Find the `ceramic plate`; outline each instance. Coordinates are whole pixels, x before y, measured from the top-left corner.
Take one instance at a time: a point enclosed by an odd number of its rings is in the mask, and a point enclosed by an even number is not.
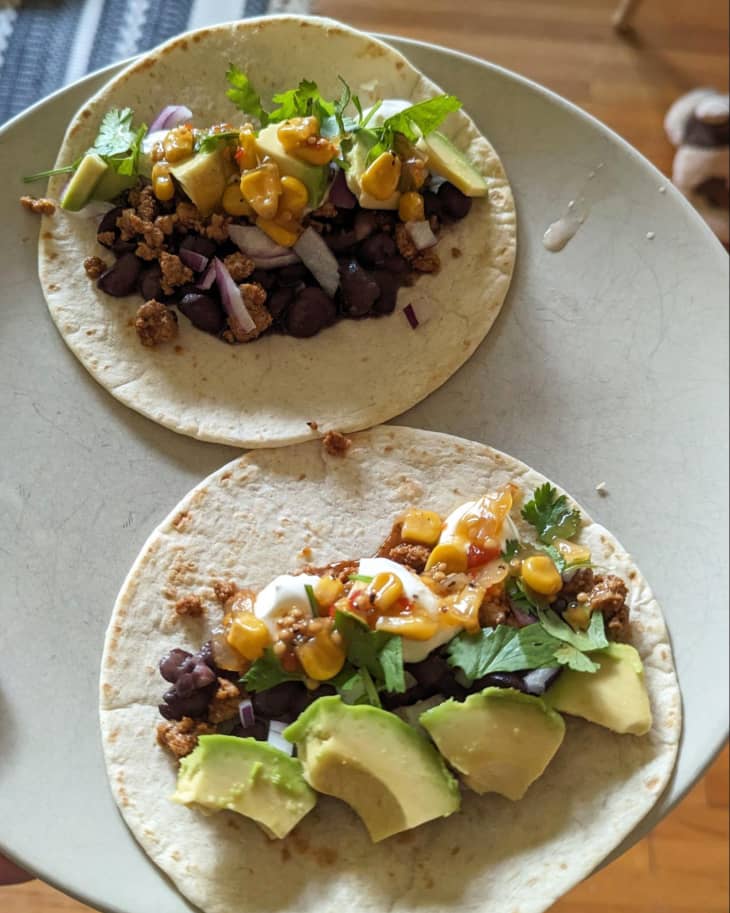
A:
[[[566,488],[632,551],[664,607],[671,630],[684,702],[685,730],[675,778],[655,809],[617,853],[654,826],[702,773],[726,737],[728,718],[727,545],[727,255],[694,211],[652,166],[609,130],[560,98],[500,68],[439,48],[393,38],[391,42],[447,91],[457,94],[497,149],[509,173],[517,200],[519,224],[518,266],[508,299],[492,331],[470,361],[442,388],[396,422],[480,440],[519,457]],[[140,850],[118,815],[107,784],[98,731],[97,686],[103,635],[118,588],[147,535],[187,490],[235,455],[234,450],[176,435],[120,405],[91,379],[63,343],[48,315],[36,275],[37,220],[19,207],[20,175],[49,166],[74,110],[118,69],[110,67],[58,93],[8,124],[0,134],[3,161],[0,368],[0,575],[4,650],[0,671],[0,847],[22,864],[95,908],[116,913],[172,913],[190,908]],[[548,252],[541,241],[549,225],[567,214],[571,200],[584,223],[561,253]]]

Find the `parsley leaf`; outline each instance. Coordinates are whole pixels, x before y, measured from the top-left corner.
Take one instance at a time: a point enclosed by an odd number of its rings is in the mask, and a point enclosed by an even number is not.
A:
[[[564,644],[556,650],[554,655],[556,660],[562,665],[564,665],[576,671],[594,673],[600,668],[598,664],[592,661],[589,656],[583,653],[573,646],[568,644]]]
[[[463,633],[452,640],[447,647],[448,663],[461,669],[468,680],[472,682],[492,672],[510,672],[531,669],[556,667],[558,663],[554,656],[555,650],[562,645],[539,624],[534,624],[518,629],[501,624],[493,628],[484,628],[475,635]]]
[[[603,614],[599,611],[592,613],[589,628],[585,631],[575,631],[552,609],[538,609],[538,615],[541,626],[552,636],[572,646],[581,652],[585,652],[603,649],[610,645],[606,637]]]
[[[119,174],[129,176],[135,176],[138,172],[138,162],[143,139],[147,133],[147,125],[143,123],[133,136],[127,155],[107,157],[107,163]]]
[[[336,105],[325,100],[321,95],[315,82],[303,79],[297,88],[273,96],[273,101],[281,106],[268,115],[269,122],[277,122],[299,117],[316,116],[320,122],[336,114]]]
[[[525,504],[522,510],[522,517],[536,528],[540,540],[546,545],[551,545],[555,538],[573,539],[578,533],[581,525],[581,516],[578,510],[569,506],[566,495],[558,495],[556,489],[548,482],[536,489],[532,500]]]
[[[132,128],[133,112],[131,108],[118,109],[114,108],[107,112],[102,120],[98,134],[89,152],[104,156],[113,156],[125,153],[131,148],[136,139],[136,133]]]
[[[530,615],[535,615],[535,610],[539,607],[546,608],[549,604],[547,598],[528,588],[521,577],[508,577],[506,584],[506,593],[513,606]]]
[[[504,548],[501,554],[501,558],[506,561],[509,561],[520,553],[523,547],[519,540],[513,539],[506,540]]]
[[[286,672],[281,665],[269,646],[259,659],[255,661],[251,667],[242,677],[240,681],[244,684],[247,690],[255,692],[267,690],[283,682],[294,681],[303,681],[304,675]]]
[[[379,688],[400,693],[405,692],[405,685],[403,667],[402,644],[399,637],[383,632],[371,631],[365,623],[349,613],[337,611],[335,615],[335,628],[340,632],[347,647],[347,658],[352,665],[368,671]]]
[[[222,145],[238,139],[239,131],[223,131],[215,133],[208,133],[197,138],[195,149],[196,153],[207,153],[213,151]]]
[[[380,651],[379,658],[383,674],[385,690],[392,693],[403,693],[406,689],[404,673],[404,667],[402,643],[402,638],[398,636],[392,636]]]
[[[442,95],[424,101],[411,106],[385,120],[383,126],[394,133],[401,133],[411,142],[416,142],[421,135],[426,136],[437,128],[449,113],[461,108],[462,104],[454,95]]]
[[[262,106],[260,97],[254,89],[245,73],[233,64],[229,64],[226,74],[226,79],[231,87],[226,92],[227,97],[243,112],[258,119],[262,126],[266,126],[269,121],[269,116]]]
[[[348,663],[331,683],[336,687],[339,694],[346,704],[370,704],[379,708],[382,706],[379,698],[377,689],[369,672],[365,668],[355,669]]]

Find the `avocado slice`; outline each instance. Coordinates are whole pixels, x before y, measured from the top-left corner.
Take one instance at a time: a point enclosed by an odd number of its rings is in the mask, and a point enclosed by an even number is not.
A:
[[[460,808],[460,796],[457,782],[449,773],[442,759],[425,738],[392,713],[367,705],[345,705],[338,696],[317,699],[284,733],[285,738],[296,743],[307,781],[320,792],[342,799],[361,817],[374,843],[435,818],[449,816]]]
[[[88,153],[82,159],[67,185],[60,203],[62,208],[69,211],[79,211],[87,204],[92,197],[95,189],[103,175],[110,169],[107,163],[98,155],[94,153]]]
[[[462,776],[466,785],[477,793],[495,792],[515,801],[522,798],[530,785],[542,774],[562,743],[566,726],[560,715],[549,708],[541,698],[523,694],[515,690],[491,687],[470,696],[462,703],[450,700],[422,714],[419,721],[433,739],[442,755]]]
[[[114,199],[137,183],[138,178],[136,176],[122,175],[118,173],[112,168],[109,168],[102,176],[94,188],[92,195],[92,199],[103,201],[109,201]]]
[[[225,735],[202,735],[192,753],[181,760],[176,789],[171,801],[186,805],[195,804],[214,811],[226,809],[251,817],[270,838],[284,838],[316,804],[316,796],[304,780],[301,763],[283,752],[253,738],[241,738]]]
[[[220,146],[209,153],[197,153],[182,162],[170,166],[170,172],[180,184],[183,190],[204,217],[208,216],[219,204],[229,179],[236,169],[223,155],[224,147]]]
[[[307,187],[309,194],[309,206],[313,209],[317,208],[322,202],[329,183],[329,165],[320,166],[307,163],[296,158],[285,150],[278,137],[278,129],[282,124],[274,123],[261,130],[256,139],[256,145],[259,152],[262,156],[268,156],[278,167],[282,175],[287,175],[298,179]]]
[[[613,643],[604,650],[590,654],[592,660],[600,665],[599,670],[593,673],[564,669],[555,683],[545,694],[545,701],[556,710],[582,718],[622,734],[645,735],[652,727],[652,717],[641,658],[635,648],[626,644]]]
[[[470,161],[464,153],[459,149],[444,135],[437,130],[420,139],[419,146],[422,142],[429,157],[429,168],[453,184],[466,195],[470,197],[482,197],[487,195],[488,187],[485,178]]]
[[[401,193],[397,191],[385,201],[377,200],[369,194],[363,191],[360,182],[361,176],[368,167],[367,158],[374,141],[358,134],[346,156],[349,167],[345,174],[348,187],[352,193],[356,196],[361,207],[367,209],[398,210]]]

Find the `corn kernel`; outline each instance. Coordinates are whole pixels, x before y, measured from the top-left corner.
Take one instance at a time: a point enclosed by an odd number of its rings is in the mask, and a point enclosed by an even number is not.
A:
[[[435,619],[415,614],[384,616],[379,617],[376,623],[376,630],[400,635],[408,639],[423,641],[429,640],[437,633],[438,623]]]
[[[291,225],[283,225],[280,221],[271,219],[259,218],[256,221],[257,226],[276,242],[285,247],[292,247],[296,242],[299,236],[301,229],[297,223],[291,223]]]
[[[467,554],[465,549],[453,543],[443,543],[436,546],[432,551],[428,559],[426,566],[426,570],[430,570],[434,565],[442,563],[446,565],[446,573],[459,573],[467,571]]]
[[[327,575],[319,579],[315,584],[313,588],[315,597],[317,601],[322,608],[327,608],[332,605],[344,595],[344,585],[340,580],[334,577]]]
[[[368,589],[369,593],[373,594],[373,603],[378,610],[383,613],[388,613],[396,603],[404,594],[403,586],[401,580],[392,573],[386,572],[377,574],[369,584]]]
[[[258,163],[255,134],[252,125],[248,124],[241,127],[239,134],[239,147],[236,153],[236,160],[241,171],[249,170],[255,168]]]
[[[319,133],[320,126],[319,121],[315,116],[308,117],[296,117],[283,122],[277,131],[277,138],[287,153],[293,153],[300,146],[307,142],[310,137],[316,137]]]
[[[328,164],[338,155],[339,151],[338,146],[333,142],[323,137],[317,137],[309,139],[306,144],[297,147],[292,153],[294,157],[307,163],[320,166]]]
[[[523,581],[533,590],[541,595],[554,596],[559,592],[563,584],[561,576],[551,558],[546,555],[532,555],[522,561],[521,573]]]
[[[253,661],[259,658],[271,641],[270,633],[265,623],[250,612],[240,612],[234,614],[231,624],[226,636],[229,645],[248,660]]]
[[[344,650],[334,642],[328,631],[322,631],[315,637],[296,647],[295,652],[307,676],[317,681],[325,681],[337,675],[341,670],[344,664],[345,656]]]
[[[154,194],[157,199],[163,202],[170,200],[174,195],[175,190],[173,182],[169,175],[160,175],[152,181]]]
[[[592,613],[589,605],[577,603],[568,607],[563,613],[564,619],[576,630],[586,630],[589,625]]]
[[[191,156],[193,152],[193,135],[191,130],[185,126],[181,126],[168,131],[163,140],[163,147],[167,161],[173,163],[180,161]]]
[[[401,173],[401,160],[392,152],[383,152],[366,170],[362,175],[360,181],[362,189],[376,199],[382,201],[389,199],[396,191]]]
[[[222,199],[222,206],[226,213],[236,216],[251,216],[254,212],[252,208],[242,195],[238,184],[232,184],[225,189]]]
[[[278,167],[273,163],[266,163],[256,168],[243,173],[240,180],[240,191],[244,198],[262,219],[273,219],[276,215],[282,190]]]
[[[289,176],[282,176],[281,181],[282,191],[280,200],[279,213],[283,211],[289,212],[296,221],[302,216],[309,199],[309,193],[305,185],[299,179]]]
[[[425,218],[424,201],[422,195],[416,192],[407,192],[401,194],[398,209],[399,217],[403,222],[416,221],[423,221]]]
[[[406,511],[403,517],[401,535],[405,541],[431,546],[438,542],[443,524],[441,516],[434,512],[411,508]]]
[[[574,543],[567,540],[558,538],[553,541],[553,544],[558,550],[568,565],[577,563],[590,561],[591,555],[590,549],[585,546]]]

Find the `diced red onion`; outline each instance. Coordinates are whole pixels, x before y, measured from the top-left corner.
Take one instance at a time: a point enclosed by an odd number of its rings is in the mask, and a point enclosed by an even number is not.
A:
[[[214,257],[216,281],[221,297],[222,304],[225,310],[238,324],[243,332],[247,333],[255,329],[255,323],[246,308],[239,288],[232,278],[229,272],[221,260]]]
[[[269,731],[267,741],[271,746],[278,749],[291,756],[293,753],[294,745],[284,738],[282,734],[289,724],[279,721],[271,720],[269,724]]]
[[[287,254],[269,258],[261,257],[253,258],[257,268],[264,269],[275,269],[289,265],[300,263],[300,259],[294,252]]]
[[[148,128],[148,134],[163,129],[168,130],[192,118],[192,111],[184,105],[168,105],[161,110]]]
[[[437,244],[437,239],[432,230],[428,221],[424,220],[422,221],[411,221],[406,223],[406,229],[418,251],[423,250],[431,247]]]
[[[210,259],[197,252],[187,248],[180,248],[179,252],[179,256],[182,262],[196,272],[202,272],[208,265]]]
[[[419,322],[416,315],[412,305],[408,304],[403,308],[403,312],[407,319],[412,329],[417,329]]]
[[[513,605],[512,610],[514,617],[517,622],[519,627],[525,627],[535,623],[537,619],[528,613],[524,612]]]
[[[542,695],[553,682],[560,673],[560,668],[541,668],[530,671],[523,676],[523,682],[528,693],[535,695]]]
[[[257,268],[266,269],[271,269],[293,264],[299,262],[299,257],[291,249],[278,244],[259,228],[255,226],[229,225],[229,236],[239,249],[253,260]]]
[[[371,236],[377,230],[377,225],[375,212],[371,210],[360,210],[355,217],[353,228],[355,240],[359,242]]]
[[[249,699],[245,699],[240,702],[239,707],[239,714],[241,725],[245,728],[251,728],[255,723],[255,714],[252,701]]]
[[[205,272],[195,287],[205,290],[209,290],[215,282],[216,278],[215,257],[209,263]]]
[[[338,208],[345,209],[353,209],[357,204],[357,199],[349,189],[346,182],[346,177],[344,171],[338,168],[333,182],[330,188],[328,196],[328,201]]]
[[[295,251],[328,296],[333,297],[340,283],[339,268],[336,258],[322,237],[310,226],[302,234],[294,246]]]

